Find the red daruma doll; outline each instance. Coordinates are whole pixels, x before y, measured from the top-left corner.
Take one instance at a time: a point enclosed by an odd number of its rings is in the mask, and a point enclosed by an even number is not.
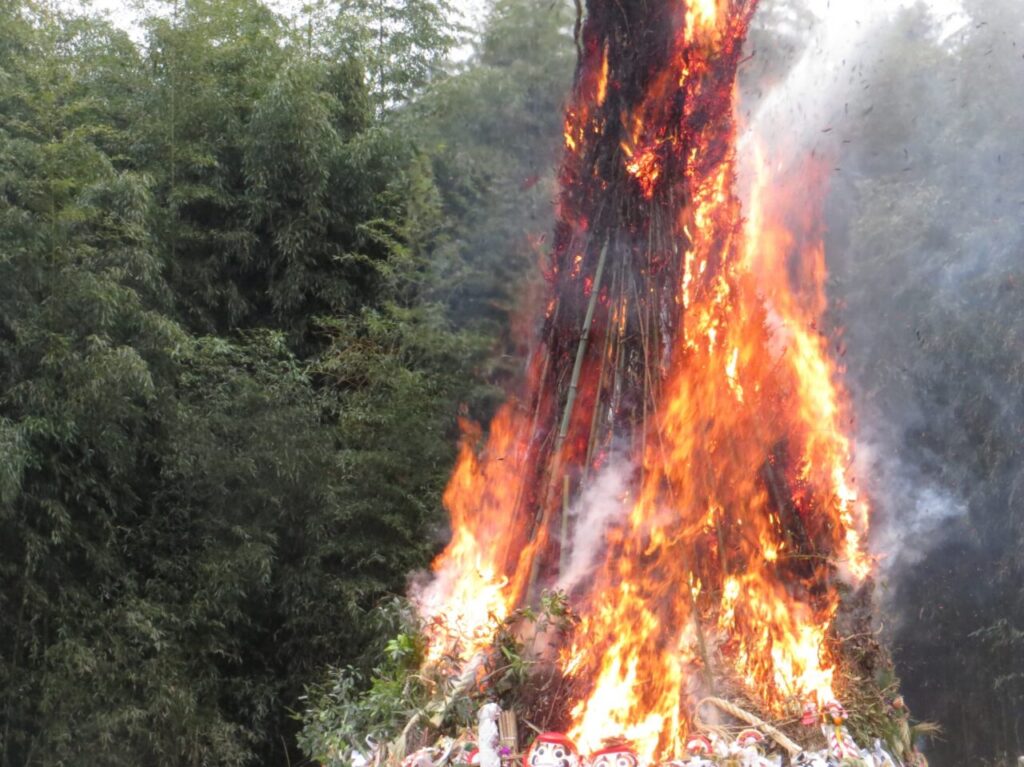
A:
[[[626,744],[608,746],[591,754],[588,760],[590,767],[638,767],[639,761],[637,753]]]
[[[577,748],[571,739],[562,733],[549,732],[538,735],[523,758],[523,767],[580,767],[580,760]]]

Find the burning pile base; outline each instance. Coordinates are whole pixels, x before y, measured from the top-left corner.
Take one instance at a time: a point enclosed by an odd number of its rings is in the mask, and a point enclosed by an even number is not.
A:
[[[888,660],[870,632],[846,640],[857,651],[849,654],[838,684],[854,707],[852,717],[838,701],[807,702],[788,716],[771,716],[742,692],[742,681],[722,674],[713,680],[717,693],[693,703],[680,753],[662,753],[651,759],[642,758],[630,740],[614,732],[599,733],[599,746],[583,754],[570,736],[557,730],[570,727],[573,689],[577,680],[565,678],[549,657],[566,643],[577,623],[561,596],[547,595],[540,610],[519,610],[495,628],[493,645],[477,652],[468,663],[460,660],[459,641],[453,642],[443,656],[408,674],[419,682],[428,678],[433,697],[416,702],[417,709],[404,726],[366,734],[366,748],[352,748],[351,741],[333,754],[333,762],[361,767],[690,767],[781,767],[801,765],[820,767],[926,767],[927,761],[914,745],[915,735],[932,729],[925,725],[911,726],[909,713],[897,691]]]
[[[717,698],[707,698],[697,708],[714,708],[716,725],[705,724],[696,716],[697,728],[686,740],[685,753],[656,762],[664,767],[777,767],[805,765],[812,767],[927,767],[924,756],[908,745],[902,734],[889,743],[876,736],[867,747],[862,747],[849,732],[847,711],[835,700],[821,708],[809,703],[800,722],[803,736],[798,743],[775,726],[728,701]],[[583,756],[567,734],[548,731],[536,733],[524,751],[520,747],[517,725],[498,727],[498,720],[518,721],[492,701],[479,708],[479,728],[476,732],[466,729],[456,736],[441,736],[430,746],[422,746],[406,755],[396,743],[382,749],[370,738],[366,739],[373,749],[369,755],[353,753],[351,762],[358,767],[388,765],[392,767],[535,767],[641,767],[645,764],[628,740],[610,736],[599,750]],[[890,738],[905,728],[909,732],[906,712],[898,698],[892,705],[892,717],[896,728],[888,733]],[[415,736],[420,741],[426,738],[425,730]]]
[[[543,588],[563,589],[580,609],[580,626],[559,649],[557,667],[567,686],[548,707],[570,700],[573,714],[561,723],[587,751],[601,746],[594,733],[618,732],[632,739],[643,759],[682,750],[688,719],[679,703],[741,691],[772,717],[782,717],[794,700],[852,700],[844,688],[863,674],[857,669],[838,679],[861,630],[839,630],[845,609],[866,589],[874,563],[867,546],[870,506],[856,484],[849,410],[829,338],[821,331],[826,313],[824,247],[817,190],[815,168],[783,168],[738,139],[736,79],[757,0],[589,0],[579,26],[580,62],[572,101],[567,109],[558,220],[544,276],[548,284],[521,386],[498,411],[487,433],[467,427],[458,463],[444,497],[451,518],[452,542],[434,562],[434,580],[415,596],[422,617],[468,630],[462,662],[490,643],[492,616],[503,620],[519,607],[534,607]],[[430,642],[429,660],[439,660],[446,642]]]
[[[723,723],[714,726],[704,725],[686,741],[685,753],[657,763],[666,767],[776,767],[804,765],[816,767],[927,767],[922,754],[912,749],[905,760],[892,755],[897,749],[876,737],[867,748],[860,746],[849,733],[845,709],[836,702],[830,702],[822,712],[812,705],[807,710],[803,719],[805,745],[798,744],[779,729],[731,703],[721,699],[707,699],[701,704],[714,707],[723,717],[742,724],[733,726]],[[441,737],[432,746],[422,747],[401,758],[398,751],[387,756],[375,749],[368,758],[360,756],[355,763],[407,767],[500,767],[523,767],[639,767],[643,764],[628,740],[610,737],[603,747],[587,755],[581,755],[572,740],[564,733],[538,732],[524,752],[520,751],[517,736],[500,735],[496,722],[499,715],[509,716],[494,703],[487,703],[480,710],[480,729],[475,733],[466,731],[457,737]],[[893,717],[905,720],[906,714],[894,704]]]

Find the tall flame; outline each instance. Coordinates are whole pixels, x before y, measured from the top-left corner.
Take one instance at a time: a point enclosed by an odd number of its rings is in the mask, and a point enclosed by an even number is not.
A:
[[[522,398],[499,411],[481,457],[470,444],[479,436],[470,431],[444,500],[452,516],[453,540],[434,564],[437,577],[420,603],[438,631],[432,652],[446,652],[456,625],[464,658],[486,645],[494,621],[533,596],[536,584],[553,581],[573,522],[562,490],[580,491],[624,444],[635,460],[628,514],[605,531],[604,551],[591,578],[571,595],[582,616],[574,641],[561,652],[561,667],[576,693],[570,705],[571,733],[586,750],[610,736],[627,736],[647,760],[678,751],[692,705],[719,679],[738,684],[767,711],[780,714],[808,700],[831,700],[836,662],[829,632],[840,603],[838,582],[860,583],[873,565],[864,547],[869,512],[854,483],[846,400],[826,337],[819,330],[827,305],[821,211],[799,200],[796,188],[816,185],[821,175],[810,162],[797,178],[776,172],[753,140],[737,155],[734,79],[756,0],[663,0],[636,11],[605,0],[590,0],[575,100],[567,111],[559,222],[551,270],[551,299]],[[739,159],[753,168],[745,221],[736,191]],[[646,55],[635,52],[637,39],[650,41]]]

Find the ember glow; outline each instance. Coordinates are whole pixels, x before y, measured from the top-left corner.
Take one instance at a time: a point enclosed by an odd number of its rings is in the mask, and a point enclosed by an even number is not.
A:
[[[827,304],[821,214],[789,192],[819,185],[822,174],[810,161],[796,179],[770,167],[771,136],[744,142],[744,157],[737,154],[735,78],[756,0],[664,0],[632,9],[608,0],[589,0],[575,100],[567,110],[559,219],[550,268],[550,298],[522,394],[498,413],[485,448],[470,428],[445,499],[452,518],[453,541],[433,565],[438,577],[419,597],[424,614],[433,621],[435,657],[452,650],[452,635],[463,636],[457,650],[465,659],[486,645],[495,622],[557,580],[570,503],[626,444],[634,462],[627,515],[608,529],[595,572],[569,596],[583,618],[560,663],[575,692],[570,704],[571,734],[586,752],[609,736],[629,737],[645,760],[681,753],[693,706],[719,684],[737,686],[764,710],[780,716],[832,700],[835,663],[830,636],[842,579],[854,586],[869,576],[872,564],[864,547],[869,511],[850,473],[852,454],[846,398],[821,325]],[[739,160],[753,169],[744,212],[736,190]]]

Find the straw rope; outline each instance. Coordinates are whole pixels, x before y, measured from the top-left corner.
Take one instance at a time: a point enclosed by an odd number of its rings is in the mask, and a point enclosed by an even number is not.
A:
[[[775,727],[749,712],[724,699],[713,697],[707,697],[700,701],[696,707],[695,724],[702,729],[714,729],[702,722],[699,711],[704,704],[710,704],[740,721],[762,730],[793,757],[804,751],[801,747]]]

